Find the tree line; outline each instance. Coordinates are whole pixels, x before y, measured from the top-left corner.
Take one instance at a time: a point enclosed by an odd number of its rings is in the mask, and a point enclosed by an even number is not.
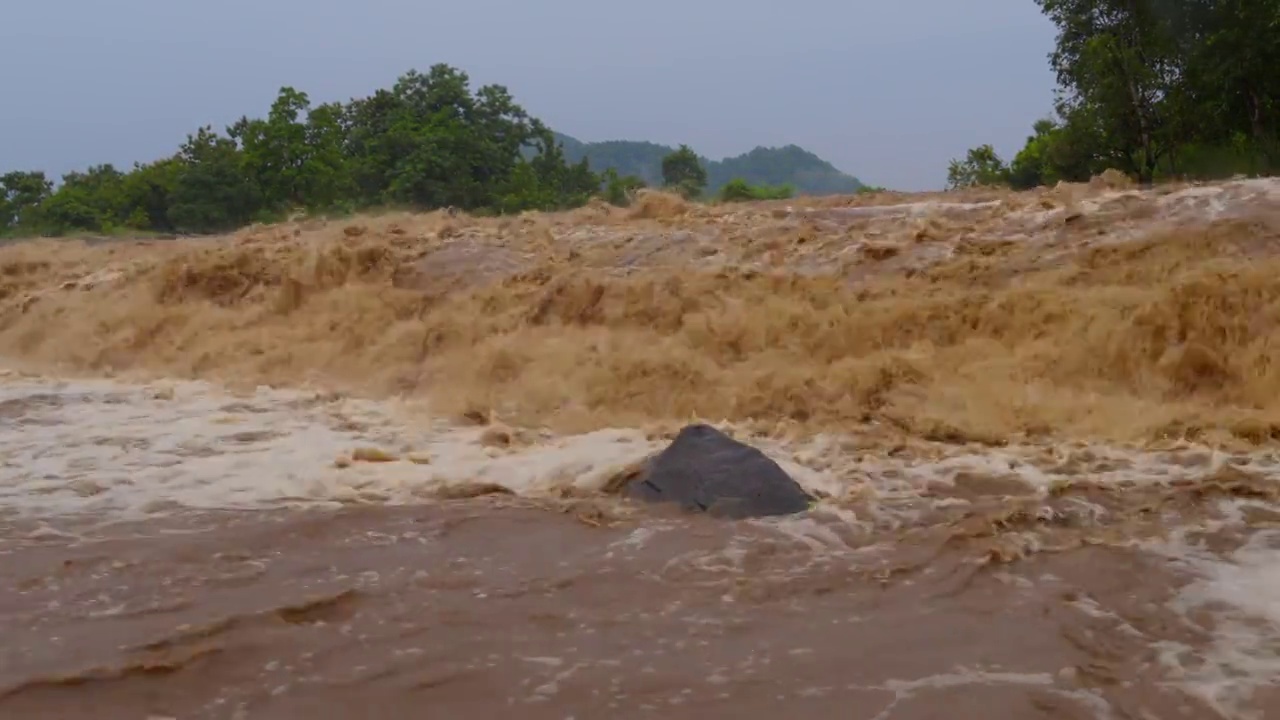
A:
[[[1280,0],[1035,0],[1058,30],[1049,60],[1057,81],[1053,115],[1037,122],[1022,149],[1007,164],[990,145],[977,146],[948,166],[949,187],[1005,184],[1019,189],[1065,181],[1082,181],[1106,169],[1118,169],[1142,183],[1168,178],[1204,179],[1239,174],[1272,174],[1280,163],[1280,21]]]
[[[768,186],[770,193],[783,186],[791,186],[795,192],[812,195],[837,195],[858,193],[865,186],[860,180],[841,171],[812,152],[793,144],[780,147],[757,147],[741,155],[714,160],[701,156],[700,161],[707,172],[707,191],[719,198],[729,183],[739,181],[758,188]],[[622,175],[633,175],[652,184],[663,184],[665,180],[661,173],[661,161],[678,148],[651,142],[620,140],[585,142],[558,133],[557,138],[563,142],[566,157],[573,161],[587,157],[595,168],[613,169]]]
[[[488,85],[472,90],[468,74],[445,64],[434,65],[425,73],[409,70],[390,87],[363,98],[312,106],[307,93],[284,86],[264,118],[243,117],[221,132],[208,125],[189,135],[173,155],[123,171],[107,163],[64,175],[57,187],[41,170],[0,173],[0,235],[59,235],[74,233],[144,232],[198,234],[226,231],[257,221],[273,221],[295,212],[342,214],[386,206],[425,210],[451,207],[475,213],[495,214],[573,208],[597,196],[624,206],[646,182],[611,171],[596,173],[585,159],[570,163],[552,131],[522,108],[503,85]],[[693,151],[683,145],[663,162],[663,184],[690,197],[699,197],[706,186],[706,171]]]

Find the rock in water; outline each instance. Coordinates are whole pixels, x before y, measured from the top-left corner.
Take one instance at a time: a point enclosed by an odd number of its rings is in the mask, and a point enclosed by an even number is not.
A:
[[[651,502],[676,502],[688,510],[700,510],[719,517],[742,518],[792,514],[806,510],[813,499],[776,463],[758,449],[739,442],[704,423],[685,426],[668,447],[648,460],[637,476],[626,487],[626,496]]]

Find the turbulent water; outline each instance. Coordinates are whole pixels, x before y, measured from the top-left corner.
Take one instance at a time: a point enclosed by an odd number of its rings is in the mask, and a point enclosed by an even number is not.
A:
[[[1280,334],[1279,183],[1244,182],[1138,191],[1098,183],[1025,194],[867,198],[700,208],[651,194],[627,211],[605,208],[503,221],[416,215],[286,224],[208,240],[22,243],[0,255],[0,553],[0,716],[90,718],[495,717],[804,717],[1263,718],[1280,712],[1280,371],[1269,359]],[[727,522],[622,501],[611,481],[697,418],[764,449],[821,500],[807,513],[778,520]]]

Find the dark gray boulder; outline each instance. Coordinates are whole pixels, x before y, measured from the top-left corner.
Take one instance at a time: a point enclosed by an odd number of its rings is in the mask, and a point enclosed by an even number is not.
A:
[[[808,494],[776,463],[758,449],[737,441],[704,423],[685,426],[669,446],[649,459],[625,487],[625,495],[631,498],[651,502],[674,502],[689,510],[706,512],[714,516],[735,519],[793,514],[807,510],[814,498]]]

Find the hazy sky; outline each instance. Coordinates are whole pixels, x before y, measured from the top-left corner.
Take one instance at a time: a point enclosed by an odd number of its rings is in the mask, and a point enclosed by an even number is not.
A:
[[[1032,0],[683,0],[450,0],[223,0],[199,3],[188,0],[4,0],[0,20],[0,169],[43,169],[53,174],[109,161],[123,167],[170,154],[191,130],[210,122],[220,129],[242,115],[263,115],[281,84],[307,91],[315,103],[361,96],[391,84],[403,71],[445,61],[468,72],[476,84],[504,83],[524,107],[560,131],[584,140],[641,139],[671,144],[685,142],[711,158],[738,154],[758,145],[800,144],[867,182],[902,189],[929,189],[943,185],[947,161],[975,145],[990,141],[1007,158],[1022,145],[1033,121],[1050,110],[1053,81],[1045,59],[1055,34]]]

